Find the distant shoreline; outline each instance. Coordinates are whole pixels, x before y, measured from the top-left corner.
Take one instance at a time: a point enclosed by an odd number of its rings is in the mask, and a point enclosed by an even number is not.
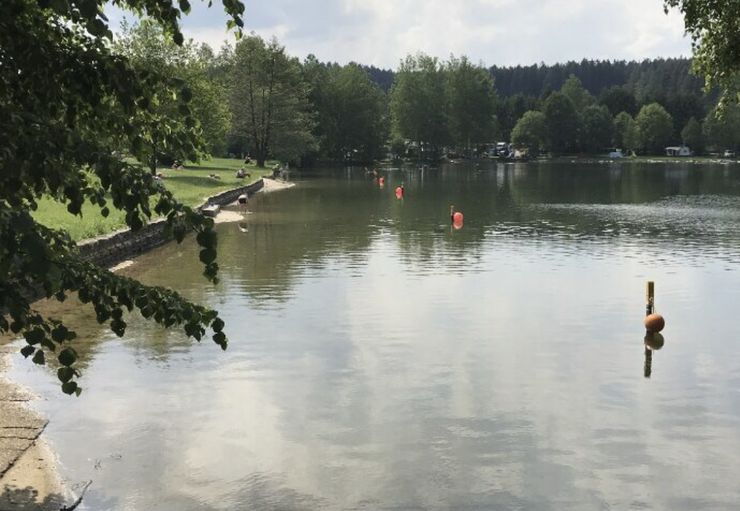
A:
[[[718,164],[723,165],[736,164],[740,163],[740,160],[716,157],[706,156],[674,157],[664,156],[640,156],[616,158],[600,155],[575,155],[571,156],[560,156],[535,160],[530,161],[566,162],[577,163],[669,163],[692,164]]]

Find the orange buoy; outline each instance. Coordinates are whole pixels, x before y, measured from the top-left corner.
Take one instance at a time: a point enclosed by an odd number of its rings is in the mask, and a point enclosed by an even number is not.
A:
[[[464,217],[462,213],[458,211],[453,213],[453,223],[457,223],[462,224],[464,219]]]
[[[658,332],[662,331],[665,326],[665,320],[660,314],[654,313],[645,317],[644,322],[645,327],[648,332]]]

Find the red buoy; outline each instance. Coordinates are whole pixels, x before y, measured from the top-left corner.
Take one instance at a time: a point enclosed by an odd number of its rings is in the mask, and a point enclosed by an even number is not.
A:
[[[461,212],[457,211],[459,212],[454,212],[453,217],[453,223],[457,223],[462,224],[464,219],[464,215]]]
[[[379,177],[378,180],[379,185],[382,186],[385,184],[385,178],[383,177]]]
[[[402,186],[398,186],[395,190],[395,195],[397,199],[402,199],[404,196],[404,190]]]

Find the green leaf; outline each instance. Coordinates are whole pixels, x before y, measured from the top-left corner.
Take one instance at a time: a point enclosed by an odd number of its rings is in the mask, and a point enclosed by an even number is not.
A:
[[[211,327],[215,332],[221,332],[226,324],[219,318],[217,318],[212,322]]]
[[[62,325],[59,325],[53,329],[52,328],[51,334],[52,340],[58,343],[61,343],[65,341],[69,332],[67,328]]]
[[[70,381],[75,375],[75,370],[70,367],[62,367],[57,370],[57,375],[59,380],[63,383]]]
[[[215,343],[219,345],[223,350],[226,350],[227,346],[227,340],[225,335],[221,332],[217,332],[212,337]]]
[[[62,391],[66,394],[70,395],[72,394],[76,394],[79,396],[77,383],[72,381],[68,381],[68,382],[62,384]]]
[[[37,344],[41,342],[45,336],[44,332],[39,328],[35,328],[24,333],[24,337],[28,343],[28,344],[32,345]]]
[[[202,263],[207,264],[214,262],[217,256],[217,252],[213,249],[208,248],[200,251],[199,258]]]
[[[205,230],[198,233],[196,237],[198,244],[204,247],[212,247],[216,245],[217,239],[217,235],[215,231],[211,230]]]
[[[33,362],[38,365],[44,365],[45,363],[45,357],[44,352],[40,349],[38,350],[37,350],[32,359]]]
[[[61,364],[68,367],[74,364],[77,359],[77,355],[74,349],[70,348],[64,348],[58,356],[58,359]]]

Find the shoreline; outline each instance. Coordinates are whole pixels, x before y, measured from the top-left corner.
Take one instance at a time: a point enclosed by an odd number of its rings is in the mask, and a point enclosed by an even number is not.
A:
[[[264,193],[272,193],[294,187],[296,183],[275,180],[271,178],[263,178],[263,187],[255,194]],[[221,209],[214,218],[215,224],[238,222],[244,220],[244,215],[239,211],[232,209]],[[225,208],[232,208],[239,205],[236,201],[225,206]]]
[[[74,500],[73,494],[63,482],[57,469],[56,454],[41,435],[49,422],[29,405],[38,397],[25,388],[7,378],[7,370],[11,363],[12,344],[3,339],[0,343],[0,484],[2,488],[0,495],[0,509],[33,509],[58,511]]]
[[[6,377],[12,363],[11,356],[17,352],[13,347],[13,339],[0,337],[0,510],[33,509],[57,511],[73,504],[76,498],[68,483],[62,480],[54,450],[44,439],[43,433],[49,421],[30,406],[39,396]],[[255,193],[270,193],[290,188],[296,184],[264,178],[264,186]],[[242,220],[242,214],[232,210],[224,210],[216,218],[217,223]],[[134,264],[134,259],[128,259],[109,267],[109,271],[116,271]]]

